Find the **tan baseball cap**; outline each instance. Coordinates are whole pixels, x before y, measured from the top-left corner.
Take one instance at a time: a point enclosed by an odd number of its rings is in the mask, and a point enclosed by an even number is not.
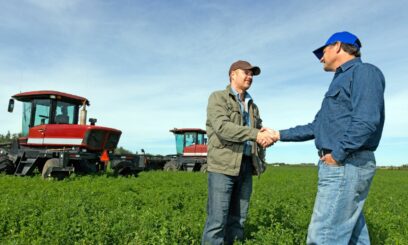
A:
[[[231,72],[237,69],[248,70],[252,70],[254,76],[259,75],[261,71],[259,67],[257,66],[252,66],[249,62],[240,60],[234,62],[231,66],[229,70],[229,74],[231,74]]]

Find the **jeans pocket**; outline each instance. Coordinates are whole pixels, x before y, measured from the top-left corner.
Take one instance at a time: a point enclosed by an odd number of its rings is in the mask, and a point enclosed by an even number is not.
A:
[[[322,164],[327,167],[332,168],[336,168],[344,166],[343,165],[338,163],[334,164],[329,164],[323,161],[322,160]]]
[[[333,195],[343,188],[344,184],[345,174],[344,167],[334,167],[328,166],[320,160],[320,166],[318,174],[318,192],[321,197],[319,198],[327,198]]]
[[[319,178],[323,180],[326,179],[331,180],[329,179],[343,177],[345,172],[344,170],[344,166],[342,165],[329,165],[326,163],[322,161],[320,161],[320,164],[321,166],[319,170]]]

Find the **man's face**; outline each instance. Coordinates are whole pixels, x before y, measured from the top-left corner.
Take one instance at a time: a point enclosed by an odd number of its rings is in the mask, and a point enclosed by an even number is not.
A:
[[[232,77],[231,81],[231,85],[237,90],[239,90],[237,92],[245,91],[249,89],[252,83],[253,74],[252,70],[248,70],[236,69],[238,70],[234,70],[231,75]]]
[[[326,71],[334,71],[337,69],[336,65],[337,53],[338,47],[338,43],[335,44],[326,46],[323,51],[323,55],[321,59],[320,60],[321,63],[323,63],[323,69]]]

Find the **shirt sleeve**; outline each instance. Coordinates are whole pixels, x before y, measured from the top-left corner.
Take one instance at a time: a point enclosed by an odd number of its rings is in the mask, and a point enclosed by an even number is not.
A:
[[[352,110],[351,121],[344,135],[332,152],[332,155],[335,160],[341,162],[352,152],[362,148],[381,124],[382,113],[384,106],[384,98],[385,80],[383,75],[379,69],[374,66],[368,64],[364,64],[356,67],[353,74],[353,78],[351,90],[351,102]]]
[[[315,117],[314,121],[311,123],[304,125],[299,125],[295,127],[279,131],[280,135],[280,141],[293,141],[295,142],[311,140],[315,138],[314,131],[315,123],[318,117],[319,113],[320,112],[318,112]]]

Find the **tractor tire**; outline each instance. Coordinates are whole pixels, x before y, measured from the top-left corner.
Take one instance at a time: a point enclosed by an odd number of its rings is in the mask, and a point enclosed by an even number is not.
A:
[[[52,158],[46,161],[42,170],[42,175],[43,179],[50,179],[55,178],[59,180],[60,180],[66,177],[66,174],[62,173],[53,173],[51,172],[53,167],[60,167],[59,159],[55,158]]]
[[[127,161],[122,161],[118,163],[117,163],[113,169],[112,167],[113,173],[116,176],[129,176],[134,175],[132,176],[137,176],[138,172],[138,171],[133,170],[132,165],[132,163]]]
[[[84,159],[83,158],[80,162],[79,169],[78,167],[78,172],[84,174],[93,174],[98,172],[99,168],[99,167],[96,162],[91,161]]]
[[[12,162],[8,159],[7,155],[1,155],[0,158],[0,172],[5,172],[7,174],[13,174],[15,171],[15,167]]]
[[[178,171],[178,169],[177,162],[173,160],[172,160],[168,162],[164,165],[163,170],[166,171]]]
[[[207,169],[208,167],[207,163],[205,163],[201,165],[200,172],[205,173],[207,173]]]
[[[0,148],[0,156],[7,156],[8,152],[9,151],[4,148]]]

